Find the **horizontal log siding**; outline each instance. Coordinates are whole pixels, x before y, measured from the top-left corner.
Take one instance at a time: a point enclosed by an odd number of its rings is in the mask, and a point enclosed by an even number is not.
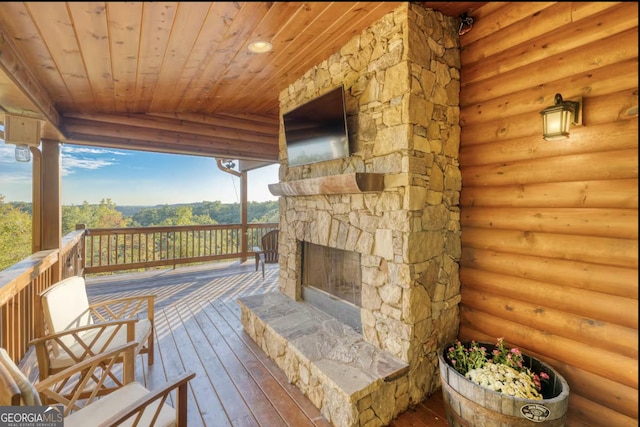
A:
[[[572,426],[638,426],[638,2],[538,2],[488,3],[474,13],[473,29],[461,37],[461,132],[460,161],[463,183],[461,198],[462,251],[460,275],[462,286],[460,338],[494,342],[497,336],[552,365],[568,380],[571,390],[567,425]],[[540,111],[553,103],[554,93],[561,93],[565,100],[583,97],[583,126],[572,128],[570,140],[549,142],[543,140]]]

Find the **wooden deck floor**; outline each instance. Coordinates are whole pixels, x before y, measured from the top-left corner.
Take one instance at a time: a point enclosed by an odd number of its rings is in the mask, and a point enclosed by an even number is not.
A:
[[[288,426],[292,427],[331,426],[297,387],[291,385],[282,371],[255,344],[243,330],[240,320],[240,309],[236,301],[237,297],[277,290],[278,265],[267,265],[264,280],[260,272],[256,272],[252,260],[242,264],[237,263],[182,268],[86,279],[90,301],[96,301],[121,295],[152,293],[156,295],[156,356],[154,365],[147,366],[146,355],[139,356],[137,378],[150,389],[186,370],[195,372],[196,376],[190,383],[188,409],[189,426],[260,426],[267,427]],[[391,423],[391,427],[447,427],[441,392],[437,392],[432,397],[401,415]]]

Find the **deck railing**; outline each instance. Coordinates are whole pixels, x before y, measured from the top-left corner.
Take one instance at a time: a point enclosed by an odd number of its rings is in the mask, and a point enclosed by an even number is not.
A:
[[[61,279],[75,275],[109,272],[221,260],[244,259],[253,257],[252,246],[260,246],[261,237],[271,230],[279,228],[277,223],[258,223],[244,225],[239,224],[133,228],[86,229],[82,226],[62,239],[62,249],[40,251],[0,272],[0,346],[6,349],[10,357],[18,364],[29,350],[29,342],[41,334],[42,316],[38,295]],[[246,232],[248,250],[243,251],[242,234]]]
[[[39,305],[38,295],[56,282],[64,278],[75,275],[82,275],[82,250],[84,246],[84,230],[78,230],[69,234],[62,239],[62,249],[46,250],[35,253],[10,267],[0,272],[0,346],[6,349],[10,357],[17,363],[23,358],[29,347],[29,342],[41,334],[40,330],[42,317]]]
[[[89,229],[85,239],[86,251],[85,262],[85,274],[141,269],[162,266],[174,266],[182,264],[238,259],[253,257],[252,246],[260,246],[261,237],[271,230],[279,228],[277,223],[253,223],[245,226],[238,224],[216,225],[202,225],[131,228],[111,228]],[[242,234],[246,231],[248,250],[242,251]]]

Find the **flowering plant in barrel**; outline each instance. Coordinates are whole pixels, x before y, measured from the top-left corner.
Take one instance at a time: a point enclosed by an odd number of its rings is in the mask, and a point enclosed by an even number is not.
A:
[[[474,341],[464,344],[459,340],[447,349],[446,354],[448,361],[454,369],[471,381],[483,387],[512,396],[527,399],[539,400],[543,399],[543,384],[550,379],[549,374],[543,371],[536,372],[526,365],[523,355],[518,348],[506,348],[503,338],[498,338],[496,345],[489,351],[486,346]]]
[[[553,367],[542,361],[523,353],[518,348],[508,348],[500,337],[496,344],[457,340],[450,344],[443,346],[438,352],[438,358],[443,397],[449,425],[453,427],[479,426],[540,427],[565,427],[570,389],[568,383]]]

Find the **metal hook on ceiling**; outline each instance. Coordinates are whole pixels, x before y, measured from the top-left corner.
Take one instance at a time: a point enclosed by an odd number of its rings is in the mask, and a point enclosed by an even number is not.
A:
[[[459,17],[461,20],[459,31],[459,35],[461,35],[465,34],[470,31],[473,25],[474,19],[465,12]]]

